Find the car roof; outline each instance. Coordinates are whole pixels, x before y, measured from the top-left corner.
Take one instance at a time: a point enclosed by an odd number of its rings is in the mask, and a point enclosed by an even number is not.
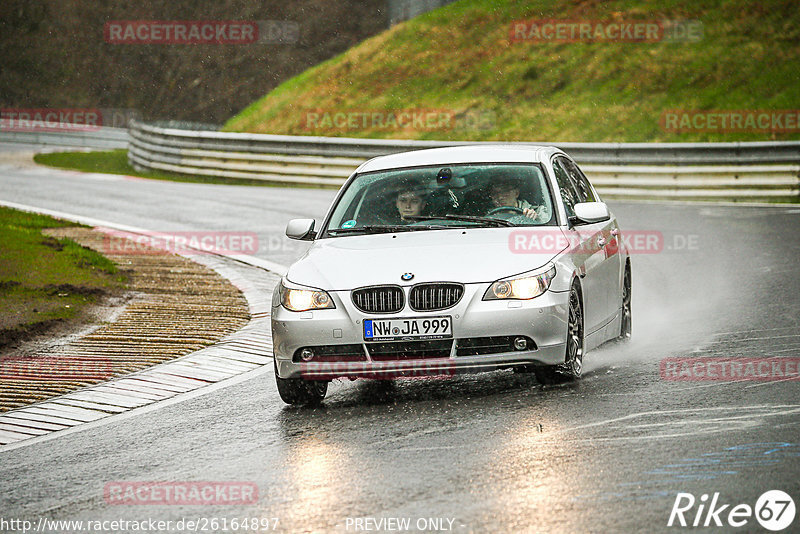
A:
[[[399,168],[435,165],[447,165],[477,163],[539,163],[547,161],[551,155],[563,152],[559,149],[551,146],[531,145],[466,145],[450,147],[419,150],[376,157],[362,164],[356,171],[362,173]]]

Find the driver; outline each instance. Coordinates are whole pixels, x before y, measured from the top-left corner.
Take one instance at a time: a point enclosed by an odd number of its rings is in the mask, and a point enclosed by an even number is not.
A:
[[[541,206],[535,207],[527,201],[519,198],[520,192],[519,186],[513,180],[507,179],[501,179],[491,183],[489,187],[489,196],[493,206],[492,210],[503,207],[517,208],[521,211],[523,215],[538,222],[546,222],[550,217],[549,209],[545,206]]]
[[[409,217],[421,215],[426,206],[425,196],[422,191],[421,185],[416,183],[407,183],[400,188],[396,197],[395,204],[402,223],[406,223],[415,222],[407,217]]]

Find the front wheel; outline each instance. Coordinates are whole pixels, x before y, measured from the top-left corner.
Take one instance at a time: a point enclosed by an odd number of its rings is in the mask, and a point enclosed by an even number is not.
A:
[[[578,379],[582,374],[582,363],[584,351],[584,344],[582,304],[579,286],[576,282],[570,290],[566,347],[564,364],[554,366],[538,367],[533,370],[538,381],[544,384],[558,383]]]
[[[327,391],[328,381],[322,380],[305,380],[301,378],[292,378],[286,379],[278,377],[277,365],[274,361],[275,377],[278,391],[281,398],[285,403],[295,405],[318,405],[325,398]]]

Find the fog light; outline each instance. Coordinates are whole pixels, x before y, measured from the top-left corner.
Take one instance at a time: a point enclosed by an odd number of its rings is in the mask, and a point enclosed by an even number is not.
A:
[[[301,360],[305,361],[306,362],[310,361],[313,359],[314,355],[313,351],[310,349],[306,348],[301,350],[300,356]]]
[[[516,339],[515,337],[513,344],[515,349],[521,351],[521,350],[525,350],[527,347],[527,340],[523,337],[517,337]]]

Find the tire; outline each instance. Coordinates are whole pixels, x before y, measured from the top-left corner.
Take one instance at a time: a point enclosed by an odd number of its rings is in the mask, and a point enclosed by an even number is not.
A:
[[[322,380],[305,380],[301,378],[297,378],[283,379],[278,376],[277,365],[274,361],[276,385],[281,399],[286,403],[292,405],[298,405],[315,406],[320,404],[327,394],[328,381]]]
[[[543,384],[554,384],[576,380],[581,377],[584,351],[584,324],[580,289],[578,284],[574,283],[570,291],[569,300],[567,334],[565,353],[565,363],[560,365],[536,367],[534,371],[537,380]]]
[[[627,262],[623,279],[622,296],[622,315],[619,335],[617,336],[617,340],[624,342],[630,341],[632,330],[631,294],[631,271],[630,264]]]

